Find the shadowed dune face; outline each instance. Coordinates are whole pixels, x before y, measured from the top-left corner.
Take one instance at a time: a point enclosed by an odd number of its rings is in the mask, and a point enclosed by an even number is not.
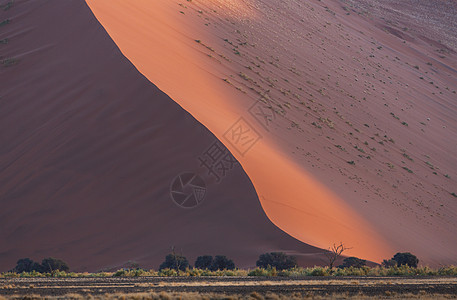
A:
[[[342,241],[353,248],[350,254],[378,261],[398,251],[411,251],[418,255],[422,262],[433,265],[455,263],[457,201],[455,197],[457,158],[455,150],[457,137],[456,104],[456,55],[450,48],[442,47],[439,42],[419,36],[419,29],[406,32],[391,22],[384,21],[373,11],[369,17],[355,7],[332,1],[232,1],[228,2],[197,0],[190,2],[168,1],[113,1],[107,2],[87,0],[90,8],[122,52],[138,70],[216,135],[235,155],[251,179],[267,216],[279,227],[302,241],[325,248],[335,242]],[[250,129],[244,143],[234,139],[233,129]],[[455,19],[451,17],[445,20],[451,27]],[[405,6],[405,13],[417,8]],[[440,2],[434,1],[437,10]]]
[[[298,241],[274,226],[264,213],[250,179],[213,134],[139,73],[120,52],[83,1],[43,1],[15,2],[13,7],[0,14],[12,21],[0,29],[0,40],[8,37],[8,44],[0,45],[3,57],[12,57],[17,63],[0,67],[0,271],[11,270],[18,258],[29,257],[36,260],[51,256],[66,260],[74,271],[92,271],[118,268],[133,260],[145,268],[158,267],[172,246],[193,261],[199,254],[228,255],[241,267],[253,267],[259,254],[270,251],[282,251],[298,255],[301,264],[312,265],[322,263],[322,250]],[[227,169],[222,170],[220,165],[215,166],[211,175],[199,159],[208,161],[217,155]]]

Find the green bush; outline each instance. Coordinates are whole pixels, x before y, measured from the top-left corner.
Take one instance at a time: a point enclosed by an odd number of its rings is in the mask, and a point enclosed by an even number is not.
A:
[[[382,265],[383,267],[388,268],[392,267],[397,266],[397,262],[395,260],[391,259],[387,260],[383,260]]]
[[[51,273],[57,271],[61,271],[68,272],[69,268],[67,264],[63,261],[59,259],[58,259],[50,257],[42,260],[41,267],[41,272],[44,273]]]
[[[142,269],[136,269],[132,270],[128,269],[122,269],[117,271],[112,275],[115,277],[136,277],[147,276],[151,276],[150,272],[146,271]]]
[[[261,277],[266,277],[271,276],[268,270],[263,268],[255,268],[255,269],[248,272],[248,276]]]
[[[272,252],[270,253],[266,253],[259,256],[259,258],[256,263],[256,266],[262,268],[266,268],[273,267],[279,270],[289,269],[294,267],[297,265],[295,256],[289,256],[282,252]]]
[[[397,262],[397,266],[399,266],[406,265],[410,267],[417,268],[417,266],[419,262],[418,258],[414,255],[408,252],[404,252],[406,253],[396,253],[392,259],[393,260]]]
[[[177,276],[179,275],[178,270],[174,269],[164,268],[159,270],[158,276],[163,277],[172,277]]]
[[[229,259],[225,256],[221,255],[217,255],[212,262],[210,269],[213,271],[220,270],[233,270],[235,269],[235,265],[233,261],[234,260]]]
[[[198,269],[210,269],[213,262],[213,257],[209,255],[206,255],[197,257],[195,262],[194,267]]]
[[[14,272],[19,273],[26,272],[30,272],[34,271],[41,272],[42,270],[42,266],[38,263],[35,262],[29,258],[22,258],[24,259],[19,259],[16,266],[13,270]]]
[[[167,269],[182,270],[182,271],[186,270],[189,266],[189,264],[187,258],[181,255],[178,255],[173,253],[168,255],[167,255],[164,262],[160,265],[159,270]]]
[[[331,275],[336,276],[369,276],[369,274],[371,270],[372,269],[366,266],[359,267],[349,266],[351,267],[340,268],[336,269]]]
[[[49,257],[42,260],[42,263],[40,264],[28,258],[18,259],[16,267],[11,271],[17,273],[29,273],[33,272],[42,273],[51,273],[61,271],[68,272],[69,270],[68,264],[59,259]]]
[[[357,268],[361,268],[366,265],[366,260],[360,259],[356,257],[348,257],[343,260],[343,264],[337,267],[340,268],[347,268],[352,267]]]
[[[414,268],[407,265],[401,265],[388,268],[380,267],[371,268],[367,266],[359,268],[351,267],[334,269],[332,270],[326,267],[301,268],[297,267],[278,271],[274,268],[258,268],[251,270],[222,270],[212,271],[207,269],[203,270],[194,268],[185,270],[163,269],[158,272],[151,270],[136,269],[132,270],[126,269],[119,270],[114,273],[103,272],[97,273],[69,273],[62,271],[57,271],[50,273],[41,273],[36,271],[19,273],[13,272],[0,273],[0,278],[22,278],[45,277],[77,277],[81,278],[100,277],[128,277],[151,276],[164,276],[168,277],[173,276],[192,277],[214,276],[218,277],[225,276],[253,276],[268,277],[279,276],[295,278],[310,276],[370,276],[374,277],[397,276],[457,276],[457,266],[452,266],[444,267],[437,269],[432,269],[428,267]]]
[[[451,266],[447,267],[443,267],[437,270],[437,274],[443,276],[457,276],[457,267],[455,266]]]
[[[309,275],[312,276],[329,276],[329,269],[327,268],[319,267],[315,267],[311,272]]]
[[[307,273],[307,269],[303,268],[295,267],[294,268],[281,270],[278,272],[278,276],[287,277],[298,277],[309,276]]]

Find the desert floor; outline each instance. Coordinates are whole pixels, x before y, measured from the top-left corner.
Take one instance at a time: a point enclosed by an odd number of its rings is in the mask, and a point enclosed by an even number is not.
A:
[[[324,277],[292,278],[260,278],[244,277],[240,278],[220,277],[198,278],[164,278],[138,277],[136,278],[26,278],[4,279],[0,280],[0,297],[13,298],[21,298],[25,296],[46,297],[50,296],[59,297],[78,298],[91,296],[107,298],[109,297],[134,296],[154,298],[154,296],[171,299],[180,296],[184,298],[198,299],[204,296],[214,299],[230,296],[234,298],[278,299],[282,297],[291,298],[321,297],[352,298],[374,296],[381,298],[416,298],[427,299],[427,297],[438,298],[457,298],[457,278],[447,277],[436,277],[418,278],[404,277],[400,278],[390,277],[377,278],[363,277],[354,277],[328,278]]]

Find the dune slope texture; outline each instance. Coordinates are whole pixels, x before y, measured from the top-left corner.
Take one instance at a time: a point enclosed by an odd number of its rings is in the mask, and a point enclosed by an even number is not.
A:
[[[28,257],[37,260],[50,256],[64,259],[74,271],[113,269],[135,262],[146,268],[157,268],[172,247],[193,261],[199,254],[228,255],[240,267],[253,266],[259,254],[269,251],[282,251],[299,254],[302,263],[310,265],[321,262],[322,250],[305,244],[285,233],[272,224],[263,211],[252,183],[239,164],[210,131],[150,82],[125,58],[83,1],[56,1],[14,1],[13,6],[0,11],[1,20],[8,20],[0,28],[0,47],[2,62],[0,75],[0,271],[10,270],[19,258]]]
[[[280,228],[302,241],[323,249],[340,240],[351,248],[350,254],[377,261],[390,256],[396,251],[410,251],[418,255],[423,263],[434,265],[456,263],[457,229],[456,211],[457,142],[457,63],[455,50],[456,8],[453,1],[428,1],[424,5],[411,0],[397,4],[392,1],[330,1],[216,0],[168,1],[164,0],[106,1],[87,0],[88,5],[122,52],[140,72],[204,125],[236,156],[254,185],[262,206],[270,220]]]

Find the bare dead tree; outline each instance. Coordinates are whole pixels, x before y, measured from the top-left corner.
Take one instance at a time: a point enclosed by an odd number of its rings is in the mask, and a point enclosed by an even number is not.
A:
[[[181,269],[183,254],[182,248],[180,254],[178,255],[175,250],[175,246],[172,246],[171,248],[174,261],[174,264],[178,272],[179,273]]]
[[[328,251],[324,253],[327,258],[328,265],[330,269],[333,269],[335,261],[340,257],[344,251],[351,249],[352,248],[346,247],[341,241],[338,245],[334,243],[333,246],[327,249]]]
[[[173,259],[174,260],[174,264],[178,272],[179,272],[180,268],[180,262],[177,257],[175,250],[175,246],[173,246],[171,247]]]

